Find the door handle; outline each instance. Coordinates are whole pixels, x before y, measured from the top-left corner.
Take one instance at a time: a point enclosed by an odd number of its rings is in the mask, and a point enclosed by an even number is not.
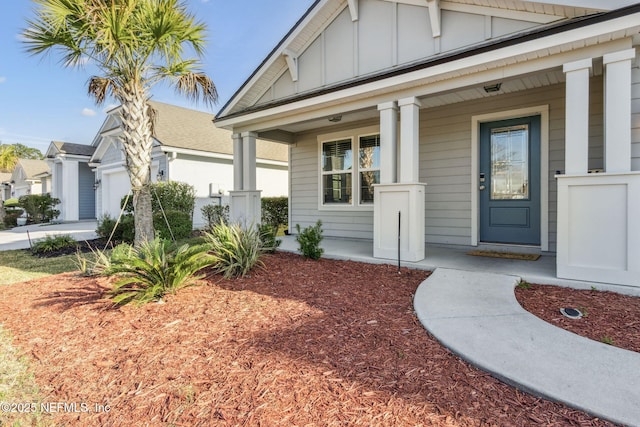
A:
[[[479,188],[480,191],[485,190],[486,187],[484,185],[480,185]]]

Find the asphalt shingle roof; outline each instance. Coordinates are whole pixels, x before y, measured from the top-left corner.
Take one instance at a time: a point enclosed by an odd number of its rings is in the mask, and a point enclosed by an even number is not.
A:
[[[89,145],[72,143],[57,141],[52,141],[53,144],[59,152],[63,154],[74,155],[91,156],[95,151],[96,147]]]

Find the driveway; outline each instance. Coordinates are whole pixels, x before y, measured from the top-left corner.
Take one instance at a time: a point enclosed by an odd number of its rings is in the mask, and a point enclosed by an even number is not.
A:
[[[77,241],[94,239],[98,237],[95,231],[98,223],[94,220],[54,224],[40,224],[15,227],[12,229],[0,231],[0,251],[6,250],[25,249],[30,247],[29,238],[32,242],[44,238],[49,235],[62,235],[66,234],[71,236]]]

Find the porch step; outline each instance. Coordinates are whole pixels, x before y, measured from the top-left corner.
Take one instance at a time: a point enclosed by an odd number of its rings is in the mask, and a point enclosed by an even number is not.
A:
[[[428,331],[445,346],[463,359],[503,381],[529,393],[563,403],[601,418],[625,425],[640,426],[640,353],[624,350],[584,338],[551,325],[524,310],[515,299],[514,288],[520,280],[517,276],[439,268],[416,289],[414,305],[418,318]]]

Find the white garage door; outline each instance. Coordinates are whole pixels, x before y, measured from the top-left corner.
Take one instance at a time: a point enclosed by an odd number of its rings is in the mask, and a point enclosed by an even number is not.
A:
[[[116,173],[103,174],[102,185],[102,201],[103,213],[117,219],[120,212],[120,200],[130,191],[130,181],[126,171],[114,172]]]

